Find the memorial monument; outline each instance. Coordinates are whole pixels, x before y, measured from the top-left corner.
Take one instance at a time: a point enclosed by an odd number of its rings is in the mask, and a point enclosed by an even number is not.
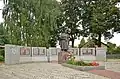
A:
[[[68,51],[69,47],[68,49],[69,45],[69,35],[64,33],[62,33],[60,37],[59,42],[61,49],[61,50],[58,55],[58,63],[60,64],[65,62],[66,60],[67,62],[66,55],[68,53],[70,53]]]
[[[69,42],[69,35],[64,33],[62,34],[61,35],[59,43],[60,42],[61,51],[67,51],[68,50]]]

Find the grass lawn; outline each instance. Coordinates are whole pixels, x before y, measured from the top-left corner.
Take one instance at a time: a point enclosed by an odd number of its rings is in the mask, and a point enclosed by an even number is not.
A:
[[[115,62],[113,61],[117,62],[120,62],[120,59],[107,59],[107,62]]]

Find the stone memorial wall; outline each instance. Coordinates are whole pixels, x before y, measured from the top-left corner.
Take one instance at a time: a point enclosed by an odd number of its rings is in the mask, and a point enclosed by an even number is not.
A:
[[[59,48],[55,48],[51,47],[50,49],[49,47],[50,59],[52,61],[58,61],[58,54],[60,51],[60,49]]]
[[[96,60],[102,61],[106,61],[106,54],[107,50],[104,48],[96,48],[97,52],[96,50]]]
[[[19,53],[20,50],[17,46],[13,45],[5,45],[5,64],[18,64],[20,59],[20,51]]]
[[[72,52],[75,56],[79,55],[79,48],[70,48],[68,51]]]
[[[80,49],[81,51],[80,59],[83,60],[96,60],[95,52],[95,48],[82,48]]]
[[[54,61],[58,61],[58,54],[61,50],[60,48],[56,48],[50,47],[52,48],[47,49],[44,47],[27,47],[23,46],[9,45],[5,45],[5,63],[8,64],[14,64],[21,63],[30,62],[41,61],[39,62],[43,61],[46,62],[51,61],[49,62]],[[80,48],[82,49],[76,48],[70,48],[68,51],[72,52],[76,59],[77,60],[95,60],[102,61],[106,60],[106,49],[104,48]],[[82,52],[79,52],[80,51]]]
[[[20,47],[20,55],[23,56],[31,56],[32,52],[31,50],[33,49],[30,47]],[[18,45],[18,47],[19,47],[19,46]]]

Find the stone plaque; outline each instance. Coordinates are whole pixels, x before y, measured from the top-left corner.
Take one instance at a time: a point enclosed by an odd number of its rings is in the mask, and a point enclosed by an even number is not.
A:
[[[93,55],[93,49],[82,49],[82,55]]]
[[[39,49],[37,48],[33,48],[33,55],[39,55]]]
[[[106,60],[106,49],[104,48],[97,48],[96,51],[96,59],[99,60],[103,61]]]
[[[24,47],[20,48],[20,55],[30,55],[30,48],[27,48]]]
[[[88,49],[88,53],[89,55],[93,55],[93,49]]]
[[[74,55],[78,55],[78,49],[74,49]]]
[[[39,49],[39,55],[45,55],[46,53],[46,49]]]
[[[84,55],[88,52],[87,51],[86,49],[82,49],[82,55]]]
[[[51,55],[57,55],[57,49],[51,49]]]

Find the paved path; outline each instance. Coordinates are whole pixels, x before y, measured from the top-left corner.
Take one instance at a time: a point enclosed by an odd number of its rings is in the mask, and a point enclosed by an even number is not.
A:
[[[61,65],[53,63],[49,64],[51,63],[31,63],[29,64],[24,64],[14,65],[6,66],[4,65],[0,66],[0,79],[110,79],[108,78],[107,78],[100,76],[85,72],[78,71],[76,70],[61,66]]]
[[[106,62],[105,66],[107,70],[110,70],[116,72],[120,72],[120,62]]]
[[[113,79],[120,79],[120,62],[107,62],[105,63],[106,69],[107,70],[94,70],[88,71],[91,73],[103,76]]]
[[[116,72],[108,70],[93,70],[89,71],[89,72],[99,75],[107,77],[113,79],[120,79],[120,72]]]

